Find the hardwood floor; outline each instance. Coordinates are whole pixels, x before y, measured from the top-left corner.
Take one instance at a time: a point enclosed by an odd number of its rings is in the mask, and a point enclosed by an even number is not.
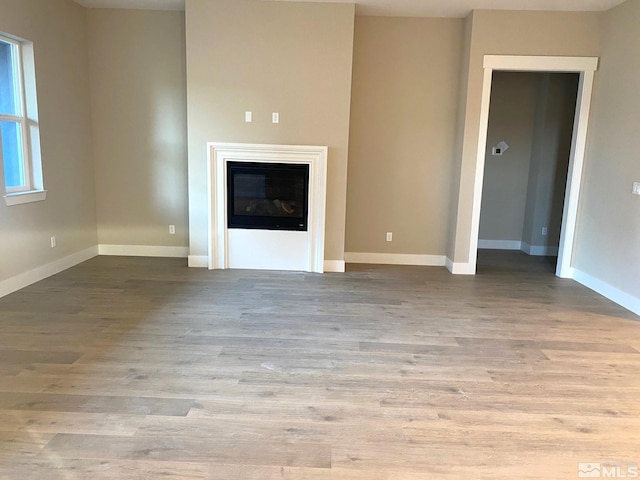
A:
[[[555,278],[549,261],[524,255],[481,252],[477,277],[453,276],[440,267],[350,266],[346,275],[188,269],[181,259],[98,257],[0,300],[0,479],[174,479],[269,480],[578,479],[578,462],[640,462],[640,323],[638,317],[572,281]]]

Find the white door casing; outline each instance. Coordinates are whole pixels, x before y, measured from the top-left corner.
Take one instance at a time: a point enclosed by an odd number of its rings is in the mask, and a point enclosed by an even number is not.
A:
[[[579,73],[580,77],[568,171],[559,250],[556,274],[560,277],[571,278],[571,262],[576,230],[577,215],[583,168],[586,151],[587,128],[589,119],[594,76],[598,63],[598,57],[565,57],[484,55],[484,73],[476,165],[473,193],[473,200],[469,249],[469,264],[466,273],[475,273],[476,269],[478,241],[485,158],[493,71],[534,72],[552,72]]]

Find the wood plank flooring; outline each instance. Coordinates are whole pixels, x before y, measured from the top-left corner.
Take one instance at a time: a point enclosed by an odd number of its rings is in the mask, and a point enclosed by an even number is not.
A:
[[[516,253],[481,252],[477,277],[453,276],[440,267],[350,266],[346,275],[188,269],[182,259],[98,257],[0,300],[0,479],[157,479],[275,480],[578,479],[578,462],[640,462],[640,318],[572,281],[555,278],[549,260]]]

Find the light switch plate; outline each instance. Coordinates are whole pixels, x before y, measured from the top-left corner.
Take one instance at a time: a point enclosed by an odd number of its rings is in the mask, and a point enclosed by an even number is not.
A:
[[[640,182],[634,182],[633,186],[632,193],[636,195],[640,195]]]

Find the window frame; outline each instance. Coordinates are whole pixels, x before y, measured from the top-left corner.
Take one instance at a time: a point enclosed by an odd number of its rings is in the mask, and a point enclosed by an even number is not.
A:
[[[21,133],[23,184],[17,187],[7,187],[4,175],[4,162],[1,158],[0,151],[0,195],[4,189],[4,199],[7,206],[17,205],[45,200],[48,192],[44,189],[41,146],[37,94],[34,43],[28,40],[0,30],[0,40],[11,45],[14,49],[13,61],[16,72],[14,76],[15,87],[19,90],[19,106],[21,110],[20,115],[0,115],[0,120],[16,123],[20,125]]]
[[[14,88],[18,97],[17,107],[19,108],[18,115],[0,114],[0,121],[12,122],[20,125],[20,132],[22,152],[21,156],[23,179],[22,185],[13,187],[8,187],[5,180],[5,191],[7,194],[28,192],[34,190],[32,175],[30,140],[30,131],[27,119],[27,109],[26,92],[24,75],[22,43],[19,41],[2,34],[0,34],[0,41],[11,45],[13,49],[12,54]]]

